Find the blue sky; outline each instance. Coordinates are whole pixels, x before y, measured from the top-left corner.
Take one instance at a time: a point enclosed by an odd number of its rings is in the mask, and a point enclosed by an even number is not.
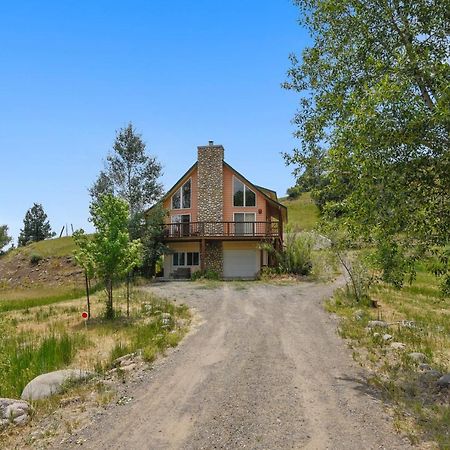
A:
[[[210,139],[225,146],[225,160],[255,183],[275,189],[281,195],[294,183],[290,168],[286,168],[280,153],[294,148],[292,118],[298,105],[298,95],[280,88],[289,67],[288,55],[292,52],[299,53],[308,42],[308,36],[297,23],[298,11],[289,0],[197,0],[193,1],[133,0],[68,0],[60,1],[25,0],[18,2],[1,2],[0,7],[1,68],[0,73],[0,224],[7,224],[16,241],[26,211],[35,202],[42,203],[56,232],[66,223],[89,230],[88,215],[89,196],[87,190],[98,174],[114,140],[116,130],[132,121],[145,140],[149,152],[157,157],[164,167],[163,185],[168,189],[195,160],[197,145],[205,145]]]

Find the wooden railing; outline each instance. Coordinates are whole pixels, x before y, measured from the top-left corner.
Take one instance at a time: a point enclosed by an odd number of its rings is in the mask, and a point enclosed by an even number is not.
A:
[[[272,237],[280,237],[280,228],[278,222],[188,222],[184,223],[171,223],[163,225],[164,229],[164,237],[169,238],[210,237],[234,237],[238,238],[247,237],[257,237],[261,238]]]

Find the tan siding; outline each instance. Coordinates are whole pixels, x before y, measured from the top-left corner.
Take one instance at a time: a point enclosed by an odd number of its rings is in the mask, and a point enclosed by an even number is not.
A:
[[[256,221],[266,221],[266,212],[267,206],[266,207],[267,200],[256,190],[256,207],[235,207],[233,204],[233,176],[237,176],[226,166],[224,166],[224,221],[234,221],[234,213],[244,212],[255,213]],[[245,185],[245,181],[238,177],[239,178]]]
[[[253,241],[224,241],[223,244],[223,249],[226,250],[250,250],[257,249],[258,247],[258,243]]]

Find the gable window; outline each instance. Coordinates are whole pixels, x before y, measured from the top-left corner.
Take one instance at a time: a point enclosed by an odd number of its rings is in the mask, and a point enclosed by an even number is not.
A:
[[[182,185],[182,187],[175,192],[172,197],[172,209],[187,209],[191,207],[191,178],[187,182]]]
[[[242,182],[238,178],[234,177],[233,182],[233,205],[235,206],[248,207],[252,207],[256,206],[256,194]]]
[[[175,252],[177,253],[173,253],[173,266],[185,266],[183,267],[190,266],[198,266],[199,264],[199,252]]]

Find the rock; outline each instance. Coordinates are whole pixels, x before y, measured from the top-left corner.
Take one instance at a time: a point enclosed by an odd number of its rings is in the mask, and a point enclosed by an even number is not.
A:
[[[406,348],[406,345],[404,343],[398,342],[392,342],[390,345],[390,347],[396,350],[402,350]]]
[[[164,319],[169,319],[170,321],[171,317],[171,314],[169,313],[162,313],[161,316]]]
[[[132,362],[131,360],[132,360],[135,355],[134,353],[130,353],[122,356],[114,360],[112,363],[113,366],[122,366],[122,364],[126,365],[127,363],[125,362],[129,361],[128,364]]]
[[[378,338],[380,335],[380,333],[378,332],[374,332],[373,335],[373,337]]]
[[[125,366],[121,366],[121,370],[124,371],[131,371],[135,369],[136,365],[135,363],[131,363],[131,364]]]
[[[86,379],[92,376],[94,373],[78,369],[67,369],[52,372],[40,375],[29,382],[26,386],[22,393],[21,398],[25,400],[36,400],[48,397],[61,392],[63,385],[69,381],[77,381]]]
[[[373,320],[368,322],[368,327],[371,328],[379,327],[381,328],[385,328],[389,327],[389,324],[387,322],[378,320]]]
[[[414,321],[407,320],[403,320],[399,322],[400,325],[407,328],[411,328],[411,329],[416,327],[416,325]]]
[[[437,380],[437,385],[442,388],[449,388],[450,386],[450,373],[449,373],[440,377],[438,381]]]
[[[120,367],[123,369],[129,366],[134,364],[134,363],[133,359],[125,359],[120,362]]]
[[[29,419],[30,405],[26,401],[14,399],[4,398],[0,398],[0,427],[6,426],[10,424],[22,425],[26,423]]]
[[[425,363],[421,363],[420,365],[419,363],[418,369],[422,371],[428,371],[432,370],[431,366],[430,365]]]
[[[382,338],[385,341],[393,340],[391,339],[393,338],[392,335],[388,334],[384,334]]]
[[[417,352],[413,352],[408,354],[409,358],[416,362],[420,363],[426,361],[427,359],[426,355],[422,354],[424,353]]]
[[[432,369],[422,373],[422,376],[426,378],[427,379],[438,379],[442,375],[439,371]]]

